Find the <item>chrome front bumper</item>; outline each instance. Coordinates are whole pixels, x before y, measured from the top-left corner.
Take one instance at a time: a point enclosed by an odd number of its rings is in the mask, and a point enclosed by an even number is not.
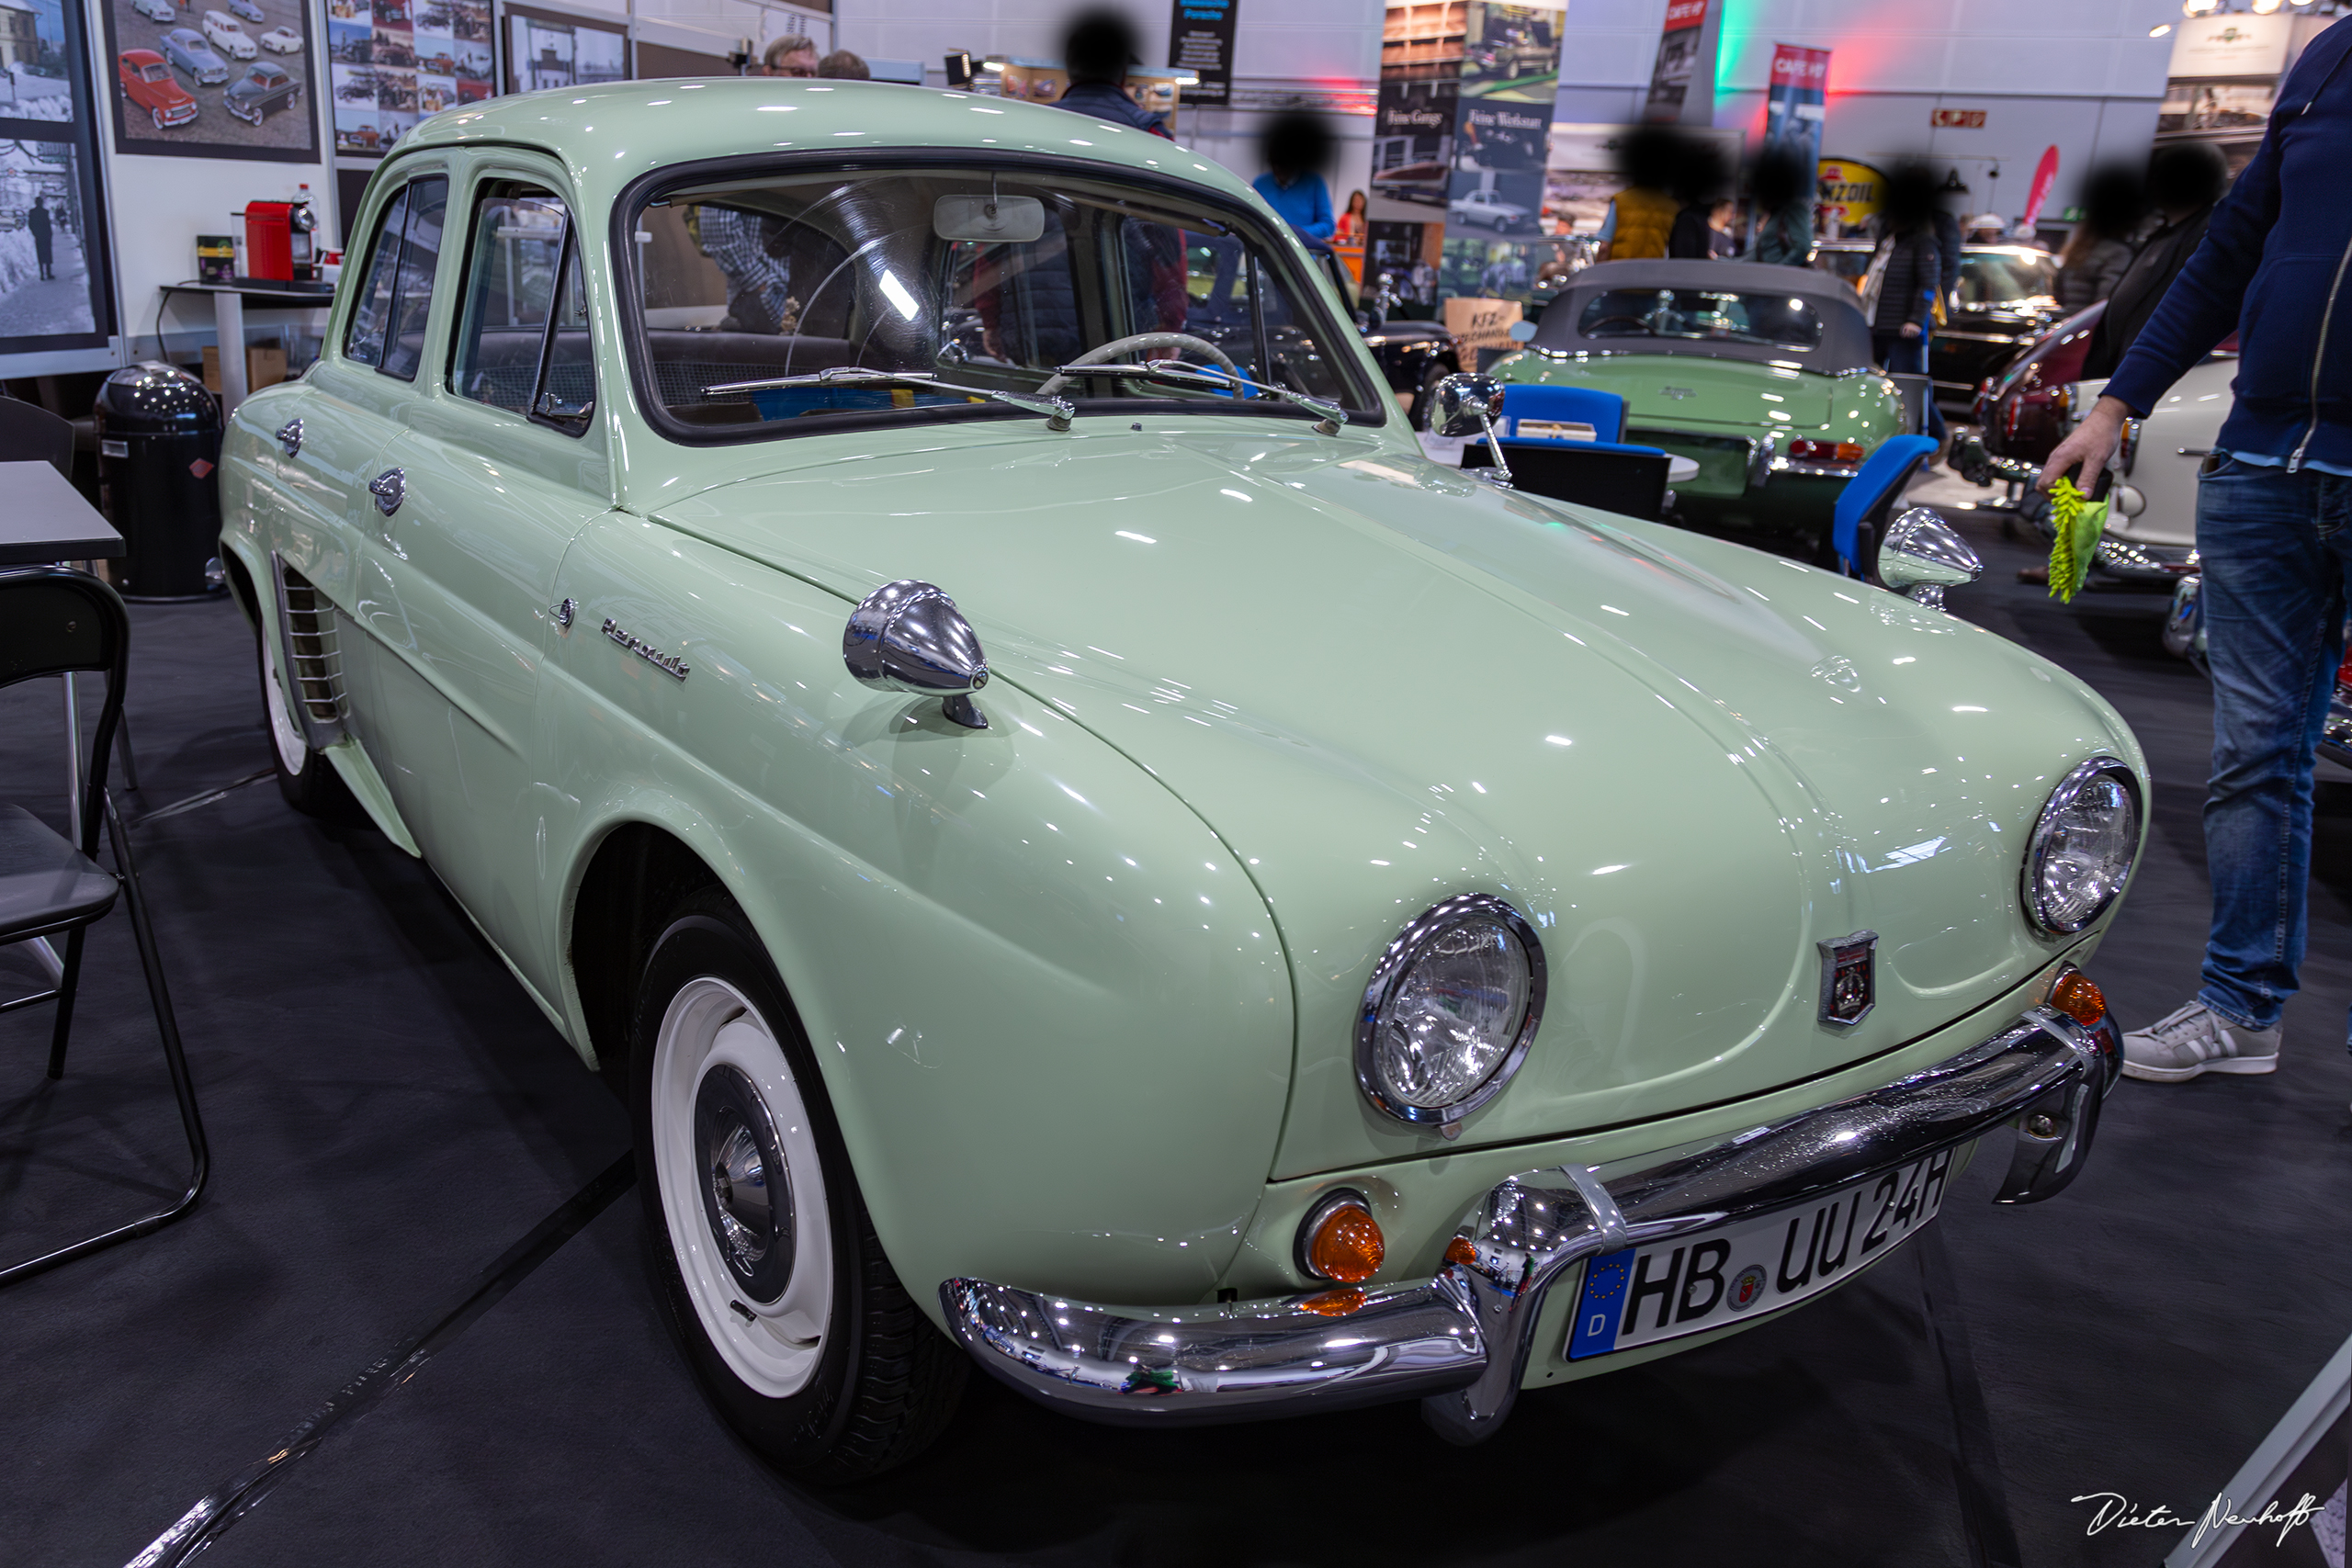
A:
[[[1578,1165],[1523,1173],[1491,1189],[1464,1220],[1443,1270],[1427,1280],[1246,1302],[1162,1307],[1110,1307],[970,1279],[949,1279],[939,1288],[949,1327],[982,1367],[1023,1393],[1073,1416],[1125,1425],[1200,1424],[1316,1412],[1419,1397],[1429,1424],[1454,1442],[1478,1442],[1501,1426],[1522,1383],[1547,1291],[1584,1259],[1805,1201],[2015,1123],[2018,1142],[1996,1202],[2034,1202],[2061,1191],[2081,1169],[2095,1133],[2099,1101],[2120,1074],[2120,1038],[2110,1019],[2088,1029],[2040,1007],[1978,1045],[1880,1089],[1739,1134],[1698,1153],[1606,1183]]]

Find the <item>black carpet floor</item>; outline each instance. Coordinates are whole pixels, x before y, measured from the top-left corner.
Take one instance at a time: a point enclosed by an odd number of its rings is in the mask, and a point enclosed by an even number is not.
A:
[[[2004,1156],[1979,1160],[1921,1245],[1813,1307],[1705,1350],[1527,1397],[1500,1438],[1470,1452],[1437,1443],[1408,1407],[1179,1435],[1102,1430],[1055,1418],[978,1378],[945,1438],[907,1470],[854,1489],[814,1494],[768,1472],[715,1418],[666,1336],[641,1268],[637,1196],[624,1195],[323,1438],[208,1551],[221,1566],[336,1563],[1222,1564],[1419,1563],[2152,1564],[2179,1541],[2174,1530],[2087,1529],[2094,1492],[2197,1514],[2352,1327],[2352,774],[2322,784],[2311,959],[2277,1076],[2120,1089],[2088,1172],[2062,1200],[2018,1211],[1986,1203]],[[157,1235],[0,1292],[0,1564],[121,1565],[393,1348],[435,1324],[481,1274],[626,1150],[626,1122],[421,866],[368,829],[325,828],[288,809],[266,777],[133,829],[215,1151],[214,1182],[196,1214]],[[2096,973],[2129,1024],[2170,1010],[2192,991],[2207,912],[2199,812],[2211,713],[2204,682],[2158,649],[2153,603],[2057,606],[2014,576],[2035,554],[1975,516],[1961,520],[1992,568],[1954,606],[2093,682],[2136,727],[2157,776],[2149,853]],[[13,1259],[172,1196],[185,1158],[124,920],[100,927],[67,1078],[42,1079],[46,1009],[0,1018],[0,1259]],[[131,709],[145,814],[253,777],[269,765],[248,635],[230,606],[139,607]],[[59,801],[57,689],[0,692],[0,800]],[[0,949],[0,996],[37,982],[26,959]]]

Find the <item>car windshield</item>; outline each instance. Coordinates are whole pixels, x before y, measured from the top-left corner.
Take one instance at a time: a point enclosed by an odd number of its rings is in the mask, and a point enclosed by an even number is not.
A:
[[[655,190],[634,216],[637,371],[641,389],[673,433],[779,434],[825,428],[835,415],[922,419],[1004,408],[975,393],[1046,394],[1096,407],[1180,404],[1208,412],[1289,410],[1266,391],[1139,378],[1061,376],[1063,366],[1177,359],[1337,403],[1360,422],[1379,420],[1384,405],[1359,367],[1354,337],[1295,257],[1243,211],[1080,170],[1020,171],[926,167],[755,174]],[[848,367],[936,378],[944,386],[742,386]]]
[[[2055,264],[2052,257],[1999,253],[1964,254],[1958,292],[1962,304],[2005,303],[2053,296]]]
[[[159,63],[153,63],[142,68],[141,74],[143,80],[150,82],[166,81],[172,79],[168,66]]]
[[[1598,293],[1584,305],[1577,325],[1579,335],[1588,339],[1644,338],[1761,344],[1804,351],[1820,346],[1823,335],[1823,319],[1809,299],[1781,292],[1737,292],[1695,288],[1619,288]]]

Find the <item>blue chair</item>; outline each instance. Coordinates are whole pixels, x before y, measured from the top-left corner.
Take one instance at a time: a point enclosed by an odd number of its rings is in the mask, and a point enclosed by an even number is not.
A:
[[[1511,383],[1506,387],[1498,431],[1516,489],[1647,520],[1657,520],[1664,513],[1671,457],[1660,448],[1623,444],[1625,407],[1623,396],[1596,389]],[[1481,440],[1465,446],[1462,464],[1466,469],[1490,466],[1491,458]]]
[[[1874,569],[1877,540],[1883,536],[1887,515],[1919,466],[1937,449],[1938,442],[1930,436],[1917,434],[1893,437],[1881,444],[1842,490],[1835,504],[1832,542],[1840,563],[1849,575],[1869,578]]]

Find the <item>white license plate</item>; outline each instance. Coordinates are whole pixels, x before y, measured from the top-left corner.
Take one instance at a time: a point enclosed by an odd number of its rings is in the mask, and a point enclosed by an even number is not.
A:
[[[1953,1155],[1948,1150],[1814,1201],[1722,1227],[1595,1258],[1587,1269],[1566,1345],[1567,1359],[1580,1359],[1693,1334],[1771,1313],[1828,1289],[1917,1233],[1940,1209]]]

